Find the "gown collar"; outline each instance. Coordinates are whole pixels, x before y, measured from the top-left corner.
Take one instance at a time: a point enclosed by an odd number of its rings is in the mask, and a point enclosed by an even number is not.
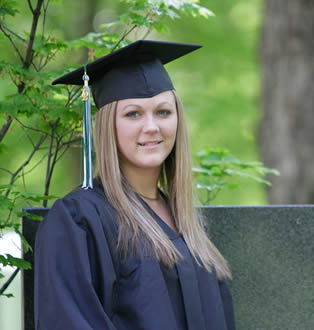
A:
[[[172,241],[181,237],[180,235],[176,233],[173,229],[164,222],[158,215],[148,204],[145,200],[138,195],[138,197],[146,209],[150,214],[156,221],[158,224],[163,230],[167,235],[170,240]],[[160,190],[160,192],[162,196],[165,200],[168,205],[167,198]]]

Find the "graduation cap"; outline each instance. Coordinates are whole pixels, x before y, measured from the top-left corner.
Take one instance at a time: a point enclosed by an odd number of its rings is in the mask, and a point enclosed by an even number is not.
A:
[[[201,47],[200,45],[144,40],[139,40],[98,59],[53,81],[53,85],[57,84],[84,85],[82,95],[84,106],[83,128],[84,148],[84,181],[82,187],[86,189],[92,188],[92,143],[90,97],[89,83],[92,88],[93,98],[98,109],[111,102],[131,98],[147,98],[155,96],[162,92],[174,89],[173,85],[169,76],[163,65],[189,53]]]

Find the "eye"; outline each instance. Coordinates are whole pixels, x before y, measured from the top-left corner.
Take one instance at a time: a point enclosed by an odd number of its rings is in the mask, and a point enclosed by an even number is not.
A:
[[[131,111],[130,111],[126,113],[126,117],[133,118],[137,118],[139,116],[139,112],[135,110]]]
[[[166,117],[170,115],[171,113],[171,111],[166,109],[161,109],[157,111],[157,113],[159,116]]]

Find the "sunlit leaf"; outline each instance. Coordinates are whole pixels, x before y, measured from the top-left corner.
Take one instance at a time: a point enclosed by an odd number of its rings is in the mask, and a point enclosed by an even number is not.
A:
[[[192,170],[194,173],[198,173],[202,174],[211,175],[213,174],[213,171],[206,169],[197,167],[193,167]]]
[[[33,251],[33,250],[30,244],[29,244],[24,236],[20,230],[16,229],[15,231],[20,237],[22,241],[23,249],[23,250],[25,253],[29,251]]]
[[[2,265],[4,266],[8,266],[17,267],[21,269],[31,269],[31,264],[27,261],[20,258],[13,257],[11,254],[6,254],[4,255],[0,255],[0,263],[4,264]]]
[[[120,26],[122,25],[121,21],[114,21],[114,22],[102,24],[99,27],[99,28],[104,29],[109,29],[113,27]]]
[[[279,173],[277,170],[264,167],[261,162],[243,161],[233,156],[228,150],[220,148],[216,149],[207,148],[197,153],[197,158],[199,163],[199,167],[193,167],[193,171],[196,178],[196,187],[200,190],[205,190],[216,193],[223,189],[233,189],[238,187],[239,185],[235,180],[240,179],[249,179],[262,184],[271,185],[270,181],[264,178],[266,174],[273,174],[278,175]]]

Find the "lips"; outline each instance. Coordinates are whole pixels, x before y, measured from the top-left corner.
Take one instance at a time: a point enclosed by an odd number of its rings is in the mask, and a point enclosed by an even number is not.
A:
[[[146,141],[148,142],[144,141],[146,142],[139,142],[138,144],[141,146],[152,146],[160,144],[162,141]]]

